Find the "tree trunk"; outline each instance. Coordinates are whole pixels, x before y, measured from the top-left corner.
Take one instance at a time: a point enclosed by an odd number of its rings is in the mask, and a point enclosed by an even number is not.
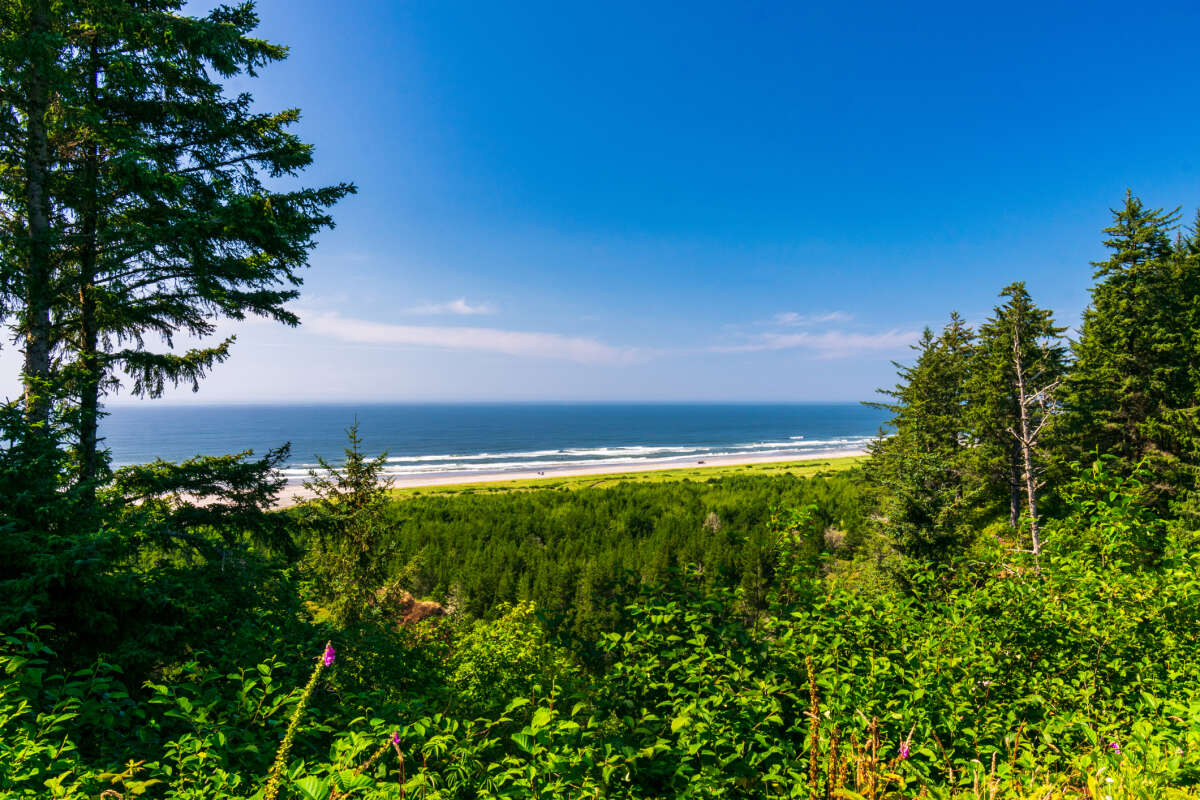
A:
[[[1034,474],[1032,460],[1032,448],[1027,439],[1022,446],[1023,468],[1023,477],[1027,502],[1027,511],[1030,521],[1030,527],[1033,555],[1038,556],[1041,550],[1038,520],[1036,479]],[[1029,420],[1027,407],[1023,405],[1021,415],[1022,435],[1029,436]]]
[[[52,299],[51,279],[52,275],[49,178],[50,166],[50,151],[45,119],[49,111],[50,73],[54,58],[50,51],[48,1],[34,1],[31,15],[30,40],[33,50],[26,77],[25,96],[26,105],[25,178],[28,236],[24,289],[25,316],[22,333],[25,340],[23,373],[25,413],[29,423],[45,423],[49,417],[50,403],[44,383],[51,378],[52,350],[51,307]]]
[[[80,338],[79,346],[80,372],[79,396],[80,402],[80,428],[79,435],[80,479],[87,506],[94,498],[94,484],[99,472],[98,427],[103,366],[98,351],[98,332],[95,284],[98,255],[98,192],[99,150],[95,132],[88,129],[84,148],[83,191],[80,218],[79,268]],[[97,101],[98,79],[97,42],[92,38],[89,68],[88,103],[94,107]]]
[[[1010,527],[1016,530],[1019,526],[1021,510],[1021,496],[1022,490],[1021,471],[1017,459],[1013,457],[1015,454],[1010,453],[1009,464],[1010,504]]]
[[[1031,399],[1026,387],[1023,358],[1020,346],[1019,328],[1014,325],[1013,348],[1014,369],[1017,383],[1020,429],[1020,433],[1017,437],[1021,449],[1022,465],[1022,476],[1026,497],[1030,528],[1032,551],[1036,561],[1039,557],[1041,548],[1039,532],[1036,494],[1037,490],[1036,479],[1033,466],[1033,451],[1036,435],[1032,429],[1029,414],[1029,403]]]

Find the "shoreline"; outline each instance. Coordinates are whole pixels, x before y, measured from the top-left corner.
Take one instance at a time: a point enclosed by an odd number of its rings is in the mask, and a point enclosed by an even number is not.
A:
[[[860,457],[867,454],[864,448],[847,448],[782,458],[778,455],[745,456],[741,455],[713,456],[690,463],[682,463],[678,460],[646,461],[592,466],[575,466],[556,469],[461,473],[448,473],[436,475],[396,477],[391,481],[390,488],[396,490],[430,488],[444,489],[482,484],[500,484],[532,481],[551,482],[555,479],[585,476],[622,476],[646,472],[689,471],[768,464],[784,466],[814,461]],[[282,490],[274,508],[281,509],[296,505],[313,496],[300,482],[289,482]]]

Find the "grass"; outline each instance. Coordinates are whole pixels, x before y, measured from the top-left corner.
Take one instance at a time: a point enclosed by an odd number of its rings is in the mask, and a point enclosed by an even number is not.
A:
[[[863,455],[837,458],[735,465],[696,466],[639,472],[563,476],[550,476],[542,478],[411,487],[392,490],[391,495],[396,499],[420,496],[503,493],[515,491],[570,490],[611,486],[630,481],[647,482],[667,482],[687,480],[700,481],[737,475],[760,475],[764,476],[790,474],[800,477],[808,477],[821,473],[849,469],[862,461]]]

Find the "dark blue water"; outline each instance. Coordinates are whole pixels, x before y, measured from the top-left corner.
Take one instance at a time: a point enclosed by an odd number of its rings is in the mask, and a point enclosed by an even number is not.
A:
[[[801,457],[861,448],[876,433],[885,415],[859,404],[733,405],[680,404],[461,404],[168,406],[151,404],[113,407],[101,427],[116,466],[161,459],[182,460],[198,454],[215,455],[251,449],[258,453],[291,441],[292,459],[285,473],[294,480],[305,476],[316,455],[338,462],[346,445],[345,430],[357,416],[368,453],[389,452],[388,472],[396,476],[539,470],[585,466],[677,461],[684,464],[721,456]]]

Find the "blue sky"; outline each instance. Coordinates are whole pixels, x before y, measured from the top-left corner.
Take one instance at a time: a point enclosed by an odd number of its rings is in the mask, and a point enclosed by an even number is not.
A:
[[[355,400],[859,400],[894,378],[889,359],[907,359],[907,345],[924,325],[940,326],[951,310],[982,320],[1004,284],[1020,279],[1067,324],[1076,324],[1091,282],[1089,261],[1103,257],[1100,231],[1127,186],[1155,206],[1200,205],[1200,119],[1195,41],[1200,9],[1195,3],[1116,4],[826,3],[632,3],[328,2],[260,1],[263,37],[290,45],[292,57],[247,84],[264,108],[301,107],[301,134],[318,148],[306,183],[353,180],[360,192],[336,208],[337,229],[321,236],[298,308],[305,324],[297,331],[257,322],[239,326],[234,356],[193,394],[180,390],[169,399],[189,402]],[[0,352],[0,390],[15,392],[15,356]]]

